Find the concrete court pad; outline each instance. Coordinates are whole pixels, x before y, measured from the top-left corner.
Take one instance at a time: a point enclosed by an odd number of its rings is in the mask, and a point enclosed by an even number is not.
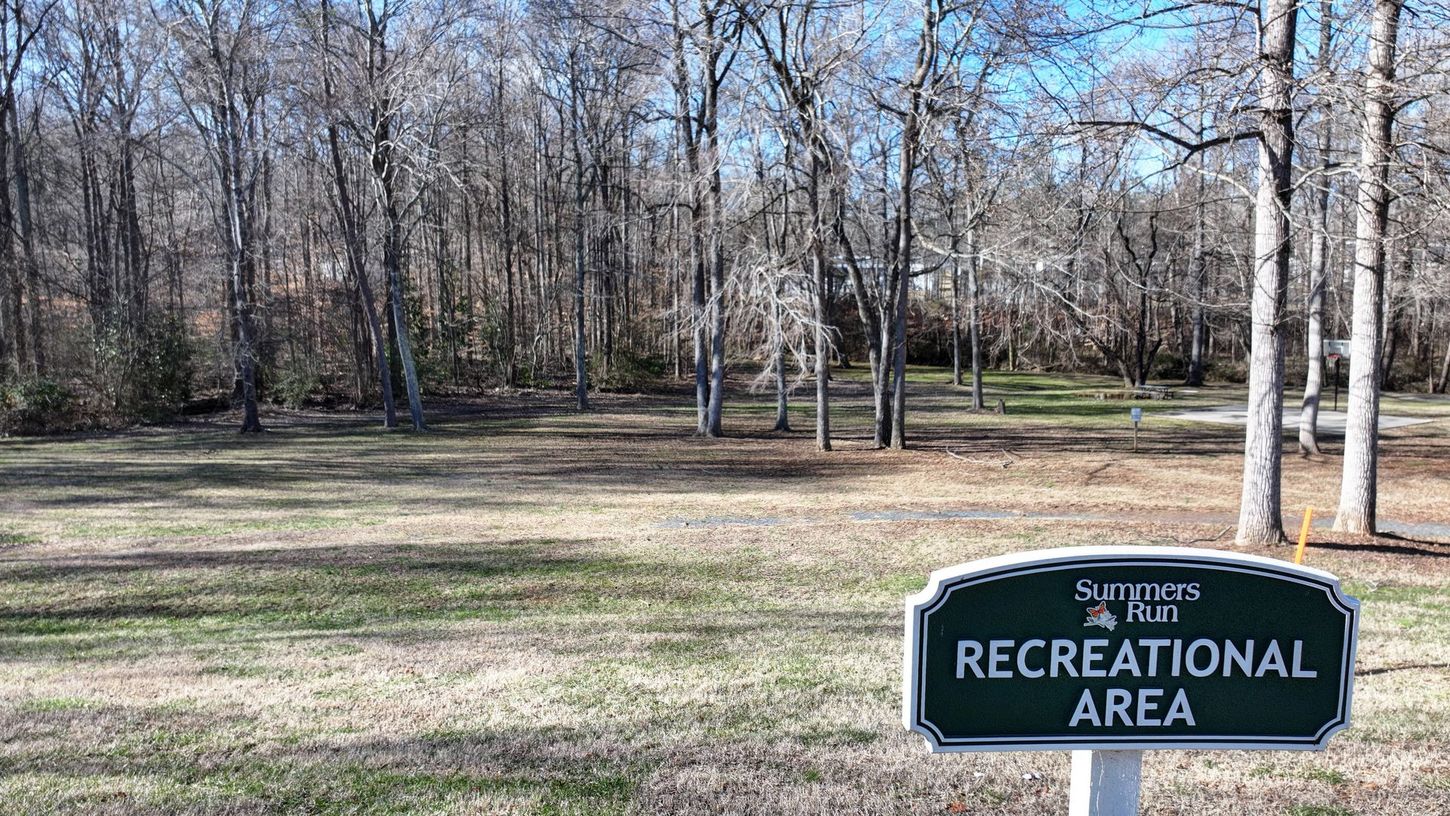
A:
[[[1201,409],[1166,415],[1166,418],[1242,426],[1247,424],[1247,404],[1237,404]],[[1321,408],[1318,417],[1318,430],[1321,434],[1343,436],[1345,432],[1347,413],[1332,411]],[[1432,422],[1436,418],[1409,417],[1380,414],[1379,427],[1384,430]],[[1301,413],[1300,408],[1296,405],[1284,409],[1283,419],[1285,428],[1297,428]]]

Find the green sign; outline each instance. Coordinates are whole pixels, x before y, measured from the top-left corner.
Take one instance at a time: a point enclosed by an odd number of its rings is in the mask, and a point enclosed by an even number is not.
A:
[[[904,716],[906,727],[923,735],[933,751],[1193,748],[1323,749],[1331,735],[1349,725],[1358,607],[1329,573],[1265,558],[1192,548],[1086,547],[1032,552],[973,562],[933,573],[925,590],[906,601]]]

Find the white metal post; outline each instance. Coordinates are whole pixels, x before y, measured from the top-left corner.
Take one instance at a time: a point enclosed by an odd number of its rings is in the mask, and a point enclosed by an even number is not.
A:
[[[1137,816],[1142,756],[1141,750],[1074,750],[1072,754],[1072,763],[1069,816]]]

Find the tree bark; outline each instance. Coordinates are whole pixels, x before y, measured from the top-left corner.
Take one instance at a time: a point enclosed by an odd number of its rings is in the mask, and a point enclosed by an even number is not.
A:
[[[1293,53],[1298,10],[1296,0],[1266,0],[1262,9],[1259,93],[1260,101],[1259,175],[1255,209],[1255,265],[1251,301],[1251,353],[1244,465],[1237,542],[1242,545],[1278,544],[1283,539],[1281,509],[1282,418],[1285,353],[1284,341],[1288,275],[1291,247],[1288,217],[1292,192],[1293,98]]]
[[[334,178],[333,190],[338,219],[342,228],[346,261],[356,282],[357,298],[361,303],[372,345],[372,354],[378,374],[384,414],[384,428],[393,429],[397,424],[393,385],[387,352],[387,339],[381,324],[366,267],[364,241],[364,219],[352,197],[343,158],[338,125],[330,121],[327,128],[329,151]],[[330,1],[322,0],[321,38],[324,48],[328,48],[332,23]],[[334,97],[331,62],[324,66],[324,97],[330,104]],[[361,395],[361,376],[358,389]],[[330,56],[323,54],[324,61]]]
[[[1447,340],[1447,347],[1441,365],[1440,373],[1434,389],[1435,393],[1445,393],[1448,385],[1450,385],[1450,340]]]
[[[505,289],[505,325],[503,335],[503,364],[505,384],[511,388],[518,384],[518,339],[516,309],[516,302],[519,298],[516,292],[515,275],[517,238],[513,221],[512,198],[508,158],[510,151],[507,140],[505,96],[505,68],[502,50],[499,57],[497,87],[497,109],[496,124],[499,149],[499,172],[501,180],[499,192],[502,237],[504,253]]]
[[[1197,178],[1195,208],[1195,218],[1190,267],[1190,276],[1193,290],[1191,342],[1185,384],[1194,387],[1203,386],[1205,379],[1207,348],[1207,321],[1206,317],[1207,279],[1205,236],[1205,184],[1201,171]]]
[[[0,198],[0,274],[4,275],[8,284],[7,297],[3,299],[4,316],[9,325],[9,366],[16,376],[23,376],[28,368],[27,334],[23,312],[26,299],[24,282],[13,239],[15,231],[15,221],[9,193],[10,179],[0,175],[0,192],[5,193]],[[9,170],[10,132],[8,127],[0,125],[0,174]],[[0,108],[0,116],[5,112]]]
[[[733,60],[725,58],[730,35],[723,35],[718,26],[722,3],[700,2],[700,18],[691,25],[681,18],[679,0],[671,3],[673,29],[675,110],[676,127],[688,168],[691,218],[692,307],[697,419],[697,434],[713,437],[722,436],[723,388],[725,368],[724,233],[724,204],[718,140],[718,93]],[[698,82],[692,81],[686,47],[688,31],[697,29],[700,68]],[[699,85],[698,108],[692,103],[691,86]]]
[[[1328,269],[1330,181],[1329,177],[1332,134],[1332,106],[1325,98],[1321,103],[1321,118],[1317,146],[1320,176],[1315,182],[1312,215],[1314,232],[1312,236],[1306,334],[1306,381],[1299,427],[1299,446],[1302,453],[1320,454],[1317,436],[1317,424],[1323,376],[1323,321]],[[1321,0],[1320,7],[1318,70],[1326,79],[1330,68],[1333,16],[1333,0]]]
[[[887,399],[886,375],[887,371],[883,343],[884,334],[881,316],[867,293],[866,284],[846,228],[844,194],[833,187],[833,228],[851,283],[853,293],[868,344],[868,360],[873,388],[873,402],[875,409],[873,431],[873,447],[880,448],[885,446],[888,432],[889,403]]]
[[[384,427],[390,429],[397,425],[393,386],[387,352],[387,340],[380,321],[366,267],[362,243],[362,225],[348,188],[336,124],[330,124],[328,128],[329,143],[335,180],[334,188],[338,209],[338,215],[343,227],[345,256],[356,282],[358,298],[361,302],[369,334],[372,340],[373,356],[379,379],[381,397],[384,410]]]
[[[893,267],[896,287],[891,341],[889,347],[892,352],[892,393],[890,446],[895,449],[906,448],[906,397],[907,317],[909,302],[915,232],[914,213],[914,177],[923,141],[923,120],[928,104],[929,87],[934,86],[937,70],[938,30],[943,13],[933,0],[925,0],[922,9],[921,29],[912,78],[905,84],[910,100],[904,112],[897,170],[899,186],[894,232],[895,241]]]
[[[814,343],[814,374],[816,382],[816,443],[819,451],[830,451],[832,447],[830,425],[830,341],[828,332],[829,308],[827,300],[827,263],[825,247],[820,184],[821,175],[828,165],[826,158],[826,147],[821,136],[815,133],[810,143],[812,151],[808,192],[811,222],[811,253],[815,310]]]
[[[725,366],[725,289],[723,246],[723,199],[718,161],[712,161],[710,191],[708,256],[710,270],[710,322],[709,337],[710,359],[710,384],[707,411],[706,437],[717,437],[723,436],[722,422]],[[713,145],[713,135],[710,140]]]
[[[774,368],[777,397],[777,405],[776,418],[773,430],[783,432],[791,431],[789,416],[789,391],[786,370],[786,355],[782,340],[778,338],[774,358]]]
[[[391,322],[409,403],[410,416],[415,431],[427,431],[421,401],[421,391],[409,335],[402,280],[403,216],[397,200],[397,177],[399,168],[393,138],[393,99],[383,90],[372,102],[370,111],[371,141],[371,166],[381,199],[384,221],[383,264],[389,287],[391,306]],[[369,80],[373,84],[386,81],[388,66],[386,19],[378,16],[370,5],[367,10],[369,25]]]
[[[391,203],[387,208],[388,234],[385,240],[384,264],[389,280],[394,323],[397,329],[396,338],[398,353],[403,369],[411,419],[415,431],[428,431],[422,410],[420,386],[410,340],[403,296],[401,265],[401,234],[400,215]]]
[[[1395,57],[1402,0],[1374,0],[1365,89],[1358,188],[1354,272],[1354,292],[1348,402],[1343,477],[1334,530],[1368,535],[1376,533],[1378,430],[1386,236],[1391,195],[1387,178],[1393,151]]]
[[[214,120],[223,126],[216,140],[222,155],[218,157],[224,169],[223,179],[227,200],[224,206],[229,232],[229,270],[238,332],[236,358],[241,374],[243,409],[242,433],[263,431],[258,412],[255,364],[255,335],[251,300],[245,272],[247,257],[251,250],[251,231],[246,217],[248,212],[241,159],[241,124],[230,89],[224,89],[216,104]],[[213,52],[221,65],[219,48]]]
[[[981,317],[980,312],[980,286],[979,257],[975,229],[968,231],[967,244],[967,283],[969,291],[968,328],[970,344],[972,387],[972,410],[981,411],[985,409],[983,378],[982,344],[980,334]]]
[[[38,377],[44,377],[48,371],[43,338],[39,266],[36,258],[32,212],[31,190],[28,164],[25,158],[17,104],[14,94],[9,94],[8,117],[13,132],[11,141],[18,233],[21,249],[19,256],[24,272],[25,288],[27,296],[27,311],[31,373]]]
[[[573,289],[573,318],[575,389],[576,408],[581,411],[590,409],[588,394],[587,347],[585,304],[586,274],[583,207],[582,201],[576,201],[574,264],[575,279]]]
[[[584,175],[584,153],[581,145],[579,84],[577,58],[571,52],[570,77],[570,111],[574,166],[574,194],[573,198],[574,240],[573,253],[574,257],[573,316],[575,387],[576,408],[581,411],[590,409],[588,393],[587,346],[585,311],[586,276],[585,219],[586,188]]]

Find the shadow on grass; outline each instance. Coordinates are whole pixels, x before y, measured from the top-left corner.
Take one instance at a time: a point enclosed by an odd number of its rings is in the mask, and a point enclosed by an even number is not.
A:
[[[416,623],[470,620],[505,622],[528,614],[611,612],[658,602],[686,608],[709,606],[716,600],[719,584],[740,567],[723,559],[672,563],[588,553],[578,542],[519,540],[485,545],[373,546],[247,550],[159,550],[61,558],[31,558],[0,561],[0,582],[8,590],[0,600],[0,652],[5,660],[155,653],[224,641],[264,639],[278,635],[333,634],[365,630],[379,634],[394,626],[398,637],[417,641]]]
[[[849,630],[853,636],[881,636],[895,628],[853,612],[805,612],[770,601],[781,580],[808,585],[820,577],[808,568],[783,580],[780,565],[761,561],[746,550],[732,557],[630,558],[597,551],[584,540],[518,540],[504,542],[250,549],[167,549],[61,557],[30,557],[0,561],[0,662],[55,660],[86,662],[211,652],[215,647],[340,637],[416,643],[458,636],[452,623],[469,622],[536,629],[583,616],[625,615],[633,631],[707,638],[729,633],[745,638],[786,627],[804,632]]]
[[[1437,558],[1450,558],[1450,543],[1404,537],[1387,533],[1374,538],[1346,542],[1324,541],[1315,541],[1312,545],[1315,549],[1330,550],[1357,553],[1370,553]]]
[[[659,749],[627,747],[610,731],[542,726],[526,729],[473,728],[389,738],[269,733],[263,722],[236,711],[179,706],[123,706],[100,703],[50,711],[0,712],[0,734],[11,738],[0,768],[32,795],[21,799],[46,803],[43,812],[116,812],[114,805],[123,801],[126,812],[187,813],[407,813],[514,802],[534,813],[623,814],[640,785],[665,754]],[[63,734],[100,732],[112,738],[61,747],[54,740]],[[634,733],[648,733],[653,726],[642,721]]]
[[[585,415],[526,405],[510,411],[490,410],[487,420],[477,418],[478,406],[458,406],[434,419],[435,433],[419,435],[361,430],[353,420],[325,418],[302,422],[260,437],[240,437],[228,430],[178,426],[165,436],[149,430],[99,439],[24,440],[14,444],[0,465],[0,479],[31,508],[68,509],[142,504],[159,516],[170,506],[185,510],[283,509],[298,512],[339,513],[374,510],[384,514],[416,507],[476,511],[545,507],[581,493],[691,492],[706,484],[717,490],[753,489],[782,480],[826,480],[855,473],[860,466],[820,457],[751,456],[737,448],[742,439],[693,443],[690,417],[663,417],[658,398],[639,397],[617,402],[611,409]],[[244,530],[248,522],[232,520]]]
[[[200,805],[229,812],[400,813],[470,802],[526,804],[525,813],[624,813],[654,771],[665,764],[719,767],[722,750],[754,773],[763,755],[768,769],[823,750],[858,751],[881,738],[877,732],[813,720],[809,711],[823,699],[872,692],[821,669],[805,650],[821,648],[813,636],[826,635],[841,644],[894,640],[899,622],[876,612],[794,608],[782,611],[740,610],[708,616],[672,611],[636,623],[651,647],[646,655],[602,654],[597,647],[581,655],[590,661],[549,679],[539,698],[571,715],[578,726],[546,722],[506,727],[487,722],[476,706],[461,705],[457,722],[443,730],[408,727],[409,708],[385,679],[360,687],[336,705],[326,684],[315,686],[291,675],[284,694],[259,686],[256,704],[236,704],[234,695],[148,706],[120,705],[97,699],[43,698],[0,709],[0,736],[7,744],[0,756],[0,791],[9,783],[59,811],[86,810],[129,787],[132,804],[174,814]],[[634,678],[641,669],[660,679],[701,670],[711,683],[731,677],[747,685],[725,696],[675,692],[669,706],[658,705]],[[802,700],[799,718],[763,714],[759,707],[784,695]],[[786,643],[788,632],[801,642],[780,654],[762,655],[760,642]],[[398,722],[386,737],[365,720],[377,716]],[[220,674],[224,682],[267,679],[263,674]],[[619,696],[644,694],[633,707],[622,707]],[[316,706],[326,710],[317,720],[302,715]],[[482,661],[473,671],[487,672],[497,665]],[[729,662],[731,656],[750,665],[748,672]]]
[[[1356,675],[1362,677],[1379,675],[1402,671],[1414,671],[1418,670],[1439,671],[1450,669],[1450,663],[1440,663],[1423,662],[1379,667],[1357,671]]]

